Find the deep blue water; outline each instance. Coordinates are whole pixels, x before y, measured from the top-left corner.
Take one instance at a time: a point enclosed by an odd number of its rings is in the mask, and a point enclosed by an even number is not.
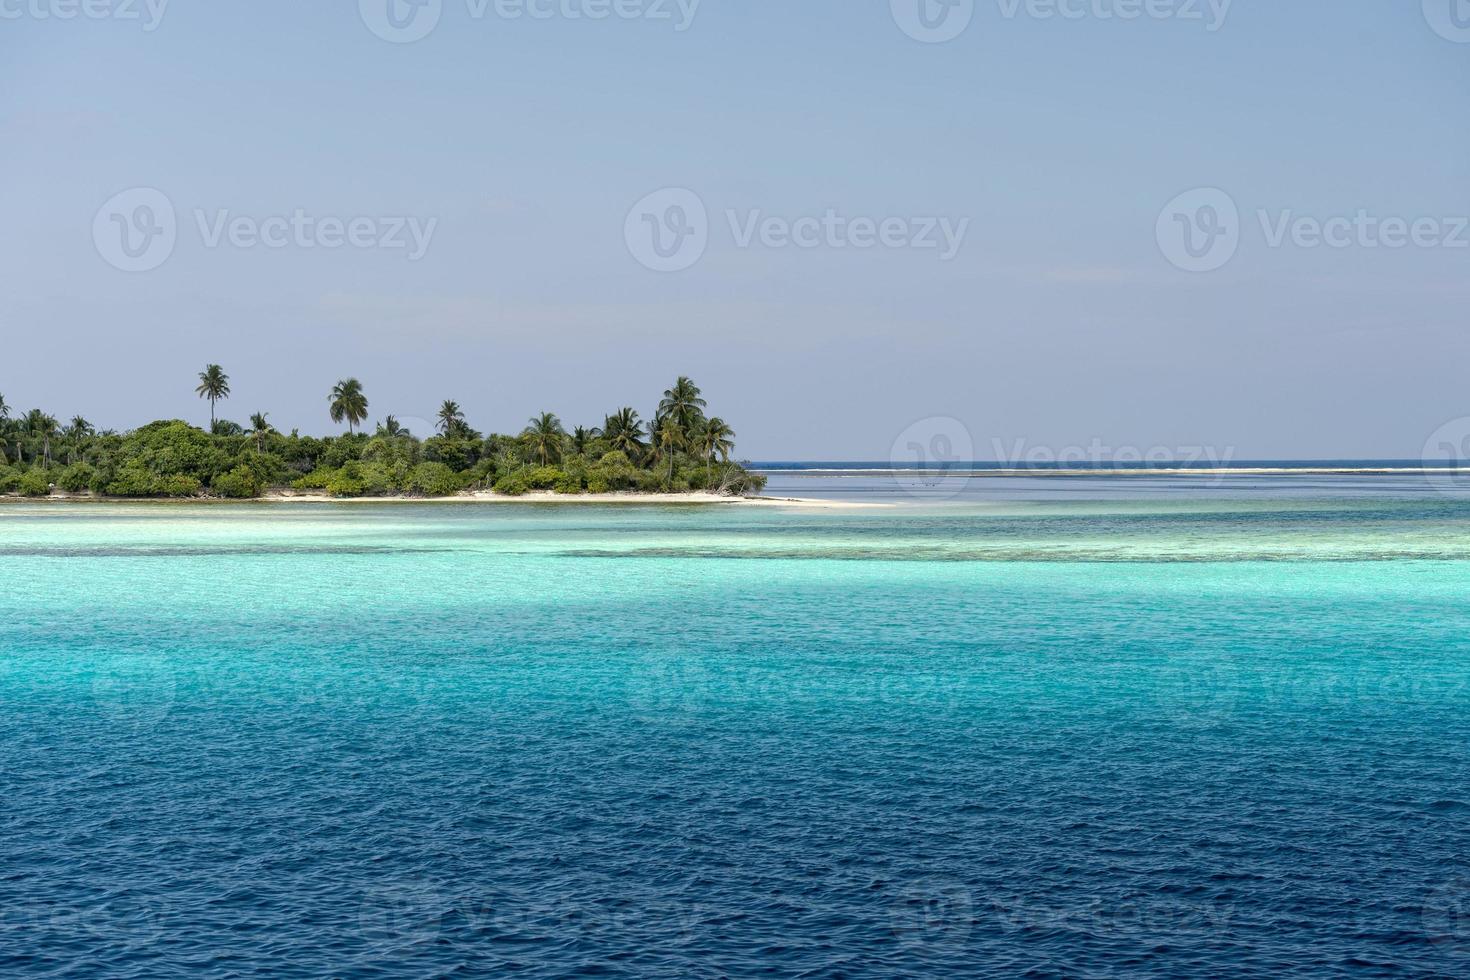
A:
[[[1290,495],[950,502],[856,511],[487,505],[227,507],[0,505],[0,972],[21,976],[919,976],[1150,977],[1467,976],[1470,965],[1470,504],[1451,494],[1321,494]]]

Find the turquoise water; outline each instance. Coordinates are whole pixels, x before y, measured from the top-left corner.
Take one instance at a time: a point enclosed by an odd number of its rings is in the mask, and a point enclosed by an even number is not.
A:
[[[486,505],[0,505],[0,971],[31,976],[803,976],[1467,976],[1470,955],[1470,502],[1436,493],[1321,493],[1315,485],[1291,493],[1055,494],[855,510]]]

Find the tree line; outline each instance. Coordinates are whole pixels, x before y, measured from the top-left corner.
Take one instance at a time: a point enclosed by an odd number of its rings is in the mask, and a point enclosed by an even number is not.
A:
[[[701,389],[682,375],[664,392],[648,421],[630,406],[606,415],[601,426],[567,428],[554,412],[539,412],[516,436],[475,431],[457,402],[446,399],[437,411],[433,434],[414,434],[389,414],[368,434],[369,402],[362,383],[353,377],[339,381],[328,394],[328,416],[347,432],[321,438],[277,431],[265,411],[250,414],[248,426],[218,417],[218,405],[230,398],[230,377],[219,364],[209,364],[199,374],[195,394],[211,406],[208,431],[178,420],[158,421],[129,432],[101,431],[80,415],[63,424],[39,408],[15,414],[0,394],[0,492],[42,497],[56,491],[114,497],[256,497],[273,490],[315,491],[341,497],[400,495],[445,496],[467,490],[491,490],[515,496],[539,489],[564,493],[711,491],[726,494],[758,493],[765,481],[733,459],[735,433],[721,417],[709,415]]]

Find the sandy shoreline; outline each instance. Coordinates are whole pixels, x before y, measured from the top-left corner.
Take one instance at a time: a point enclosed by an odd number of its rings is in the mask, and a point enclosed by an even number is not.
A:
[[[679,505],[823,509],[860,509],[889,507],[891,504],[805,498],[771,497],[735,497],[706,493],[616,493],[571,495],[540,491],[514,496],[482,491],[439,497],[386,496],[345,498],[309,492],[273,491],[251,500],[231,500],[216,498],[127,498],[99,497],[88,494],[54,493],[48,496],[31,498],[14,495],[0,495],[0,501],[30,503],[165,504],[169,505],[280,504],[335,504],[352,505],[375,504],[536,504]]]
[[[843,509],[888,506],[883,504],[803,498],[767,497],[736,497],[707,493],[606,493],[560,494],[549,491],[536,491],[517,496],[482,491],[464,493],[443,497],[376,497],[338,498],[323,494],[284,492],[269,493],[259,498],[260,502],[279,503],[470,503],[503,504],[529,503],[544,504],[615,504],[630,505],[669,504],[771,507],[776,506]]]

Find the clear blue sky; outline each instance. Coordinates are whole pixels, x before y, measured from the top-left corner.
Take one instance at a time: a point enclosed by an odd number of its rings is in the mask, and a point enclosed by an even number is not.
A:
[[[941,45],[906,37],[886,0],[702,0],[687,31],[654,19],[505,19],[445,0],[436,28],[416,43],[389,43],[370,32],[355,0],[230,3],[171,0],[153,31],[136,19],[40,19],[33,11],[66,0],[0,0],[0,35],[1,391],[10,403],[122,429],[159,417],[208,418],[192,377],[208,361],[222,362],[234,380],[227,418],[267,409],[278,428],[330,432],[325,393],[342,376],[363,379],[374,416],[428,417],[442,398],[457,398],[478,428],[512,432],[543,408],[585,425],[625,402],[644,410],[677,373],[695,377],[751,458],[885,458],[900,431],[931,415],[962,419],[983,459],[994,445],[1220,446],[1244,457],[1414,456],[1445,420],[1470,414],[1470,249],[1269,246],[1256,213],[1450,219],[1470,214],[1470,46],[1436,34],[1417,1],[1235,2],[1218,31],[1195,19],[1099,19],[1118,0],[1089,0],[1081,19],[1007,16],[1010,0],[980,0],[965,33]],[[948,262],[931,250],[740,247],[724,215],[820,216],[829,208],[847,217],[969,219],[962,250]],[[406,216],[438,222],[421,260],[392,249],[208,246],[194,212],[263,219],[300,210],[315,217]],[[665,186],[695,190],[710,212],[709,248],[693,268],[664,274],[643,268],[624,242],[624,220],[637,200]],[[1174,196],[1199,186],[1225,189],[1241,211],[1239,252],[1219,271],[1191,274],[1169,264],[1155,235],[1160,212]],[[177,210],[177,244],[158,269],[128,274],[110,266],[94,243],[93,218],[109,197],[135,186],[160,189]]]

